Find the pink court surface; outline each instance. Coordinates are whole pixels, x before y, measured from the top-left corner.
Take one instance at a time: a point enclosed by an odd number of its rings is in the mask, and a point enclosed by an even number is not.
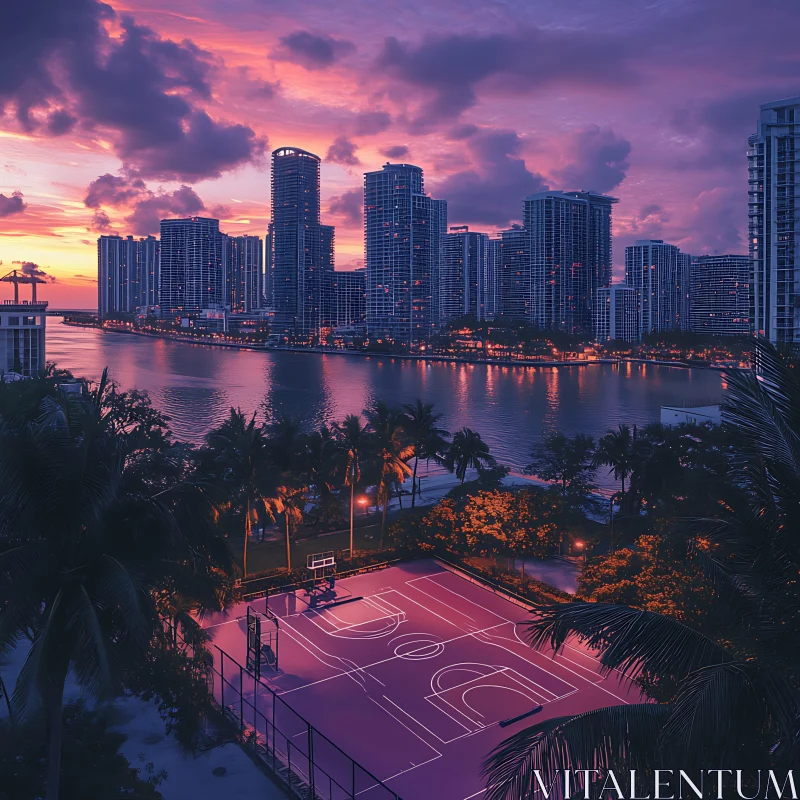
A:
[[[433,560],[422,560],[339,580],[335,587],[337,597],[351,602],[313,610],[304,591],[270,595],[269,607],[279,620],[279,670],[264,667],[261,679],[281,698],[277,702],[266,697],[267,715],[278,705],[278,726],[295,738],[295,763],[307,762],[308,729],[287,718],[295,712],[404,800],[466,800],[483,796],[486,785],[479,771],[487,755],[501,740],[535,722],[638,699],[638,694],[616,676],[601,678],[594,654],[575,642],[558,655],[534,651],[523,640],[523,623],[532,618],[529,610]],[[387,798],[386,790],[365,780],[344,791],[335,785],[348,786],[338,754],[317,744],[314,751],[319,796]],[[247,633],[245,604],[204,620],[214,643],[242,665],[246,663]],[[498,723],[522,715],[540,705],[544,708],[536,715],[501,728]],[[250,602],[252,608],[264,612],[265,598]]]

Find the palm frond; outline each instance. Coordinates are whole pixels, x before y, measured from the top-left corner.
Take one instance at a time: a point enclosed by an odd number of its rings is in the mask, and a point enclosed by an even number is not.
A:
[[[632,679],[643,670],[657,676],[681,679],[700,667],[723,663],[732,660],[725,650],[710,639],[675,619],[647,611],[634,609],[619,605],[579,602],[538,607],[535,611],[536,618],[525,624],[527,639],[534,648],[551,648],[555,652],[560,651],[570,636],[575,635],[591,647],[600,650],[600,665],[606,673],[615,670]]]
[[[757,661],[719,664],[698,669],[683,682],[673,704],[673,711],[663,730],[664,740],[684,747],[689,757],[707,763],[732,763],[732,759],[741,765],[742,760],[760,752],[755,744],[761,736],[770,733],[781,741],[790,742],[800,734],[800,706],[797,693],[785,678]]]
[[[574,716],[555,718],[523,730],[505,740],[493,750],[484,765],[483,772],[488,787],[485,800],[528,800],[539,795],[543,784],[548,791],[562,770],[601,769],[646,769],[659,764],[662,754],[659,733],[669,716],[669,706],[649,703],[606,707]]]

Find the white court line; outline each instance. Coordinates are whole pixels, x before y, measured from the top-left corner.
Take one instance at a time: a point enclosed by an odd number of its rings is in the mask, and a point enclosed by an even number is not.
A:
[[[383,711],[394,719],[406,729],[429,749],[436,753],[438,758],[443,755],[439,751],[399,719],[390,711],[384,707],[373,698],[368,698],[379,707]],[[388,700],[385,695],[383,697]]]
[[[585,682],[605,692],[626,705],[630,702],[615,694],[603,686],[602,683],[595,683],[586,679],[581,675],[577,673],[565,666],[560,662],[556,660],[555,656],[551,659],[549,659],[552,663],[557,665],[562,669],[574,675]],[[545,655],[536,650],[531,648],[517,636],[516,627],[514,628],[514,634],[518,641],[529,649],[533,653],[538,655],[542,658],[547,658]],[[539,668],[547,672],[550,672],[541,666]],[[509,649],[492,643],[493,645],[503,647],[501,648],[507,650]],[[559,677],[553,673],[549,673],[557,678]],[[567,683],[567,682],[559,678],[562,682]]]
[[[210,630],[210,629],[242,621],[246,619],[244,615],[234,619],[228,620],[224,622],[216,623],[212,625],[204,626],[201,625],[202,630]]]
[[[480,674],[475,678],[460,684],[440,690],[441,691],[434,690],[432,695],[425,696],[426,698],[434,695],[438,696],[447,692],[453,691],[468,685],[484,678],[488,678],[506,671],[509,667],[503,667],[497,668],[490,665],[480,665],[476,663],[476,665],[489,667],[490,669],[494,669],[494,671],[487,674]],[[456,664],[451,666],[455,667],[460,666]],[[474,663],[472,662],[461,662],[464,663]]]
[[[480,605],[476,602],[461,594],[436,581],[432,580],[434,576],[425,576],[425,580],[430,580],[438,587],[454,595],[463,601],[480,609],[498,618],[510,622],[514,622],[486,607]],[[438,602],[471,619],[471,617],[460,611],[455,607],[448,604],[432,595],[428,595]],[[416,585],[414,588],[422,592]],[[429,594],[424,591],[423,594]],[[443,572],[450,574],[446,571]]]
[[[340,670],[337,674],[322,680],[328,680],[344,676],[351,678],[355,683],[363,688],[366,688],[366,679],[369,678],[375,681],[385,688],[385,684],[378,678],[365,672],[365,668],[360,667],[351,660],[328,653],[306,636],[288,624],[284,627],[290,631],[289,637],[326,667],[333,669]],[[343,663],[348,663],[355,666],[347,670],[343,670],[339,667],[327,662],[317,653],[316,653],[300,639],[304,640],[329,659],[337,660]],[[282,692],[276,690],[276,694],[283,695],[314,684],[308,684]],[[363,681],[359,681],[354,675],[364,676]]]
[[[472,734],[473,731],[460,723],[456,720],[452,720],[460,725],[468,733],[452,738],[454,739],[445,740],[432,731],[415,717],[389,698],[388,696],[384,695],[384,698],[418,725],[433,736],[441,743],[446,745]]]
[[[397,590],[390,590],[411,603],[418,606],[427,612],[460,630],[464,630],[457,623],[447,618],[440,615]],[[373,597],[389,593],[387,591],[370,596]]]
[[[442,645],[446,645],[467,638],[474,637],[476,633],[482,633],[509,624],[504,622],[481,631],[464,633],[451,639],[442,641]],[[329,681],[347,674],[347,671],[342,673],[317,680],[299,687],[287,690],[279,694],[284,695]],[[359,671],[365,671],[378,666],[398,660],[405,660],[400,656],[395,656],[380,660],[358,668]],[[431,645],[429,643],[420,647],[403,654],[406,656],[428,649]]]

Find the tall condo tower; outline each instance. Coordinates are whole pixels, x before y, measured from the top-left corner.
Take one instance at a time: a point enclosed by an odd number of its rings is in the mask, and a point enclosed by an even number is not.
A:
[[[270,254],[267,260],[270,267],[270,291],[275,312],[275,324],[287,331],[317,336],[325,323],[323,291],[326,285],[325,274],[333,269],[334,257],[334,227],[320,224],[320,156],[295,147],[282,147],[272,152],[271,206],[272,210]]]
[[[443,233],[446,223],[446,206],[444,201],[434,200],[424,194],[422,169],[414,165],[387,163],[382,169],[364,175],[364,200],[367,288],[366,309],[369,335],[387,336],[397,343],[412,346],[430,337],[437,323],[432,286],[438,279]]]
[[[749,178],[749,245],[753,268],[751,283],[751,315],[753,329],[774,343],[797,343],[800,339],[800,228],[797,215],[800,208],[800,157],[800,96],[761,105],[757,132],[749,138],[748,160]]]
[[[163,315],[174,318],[184,315],[197,314],[206,309],[222,306],[225,302],[225,235],[219,232],[219,220],[199,217],[161,220],[161,280],[160,303]]]
[[[130,236],[104,235],[98,238],[98,313],[101,320],[116,313],[134,313],[138,306],[153,306],[159,304],[159,271],[160,267],[159,240],[151,236],[139,239]]]
[[[638,308],[640,335],[671,330],[680,328],[681,300],[679,285],[679,250],[677,246],[653,239],[636,241],[632,246],[626,247],[625,256],[625,268],[626,284],[634,288],[638,293]]]
[[[530,238],[530,322],[542,328],[554,328],[570,333],[586,333],[592,329],[593,299],[598,289],[609,285],[611,276],[611,207],[618,199],[594,192],[572,192],[548,191],[527,196],[524,205],[524,226]]]
[[[444,238],[444,245],[438,283],[433,289],[439,293],[440,321],[442,323],[467,315],[475,317],[479,322],[487,319],[488,267],[489,237],[485,234],[471,231],[465,226],[450,229]]]

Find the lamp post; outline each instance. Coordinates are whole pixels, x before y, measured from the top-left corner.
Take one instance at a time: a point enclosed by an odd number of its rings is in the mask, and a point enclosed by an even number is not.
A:
[[[585,544],[582,540],[576,540],[574,543],[575,548],[580,551],[583,555],[583,560],[585,564],[587,559],[586,553]]]

